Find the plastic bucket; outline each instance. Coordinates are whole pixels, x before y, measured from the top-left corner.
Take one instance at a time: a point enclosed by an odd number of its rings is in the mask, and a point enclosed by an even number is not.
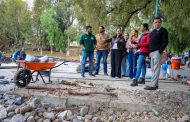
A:
[[[180,57],[172,57],[172,61],[171,66],[172,64],[172,69],[180,69],[181,59]]]

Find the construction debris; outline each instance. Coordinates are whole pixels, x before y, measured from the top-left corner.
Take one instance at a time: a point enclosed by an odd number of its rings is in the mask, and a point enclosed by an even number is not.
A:
[[[26,89],[42,90],[53,91],[57,91],[61,92],[65,94],[76,95],[87,96],[92,94],[96,94],[109,95],[113,97],[118,97],[118,94],[117,93],[113,93],[101,92],[83,92],[76,90],[65,88],[53,88],[45,86],[27,86]]]
[[[105,87],[105,89],[108,93],[109,92],[113,90],[115,90],[115,88],[113,88],[108,85]]]
[[[94,86],[95,85],[91,83],[87,84],[86,82],[75,81],[77,82],[70,82],[65,80],[61,80],[63,81],[60,81],[60,84],[72,86],[76,86],[89,88],[93,88]]]

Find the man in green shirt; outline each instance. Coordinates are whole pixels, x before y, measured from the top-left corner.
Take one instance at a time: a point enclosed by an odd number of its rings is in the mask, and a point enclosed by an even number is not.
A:
[[[88,57],[89,59],[89,75],[94,76],[92,73],[93,69],[92,60],[93,62],[94,56],[94,49],[96,45],[96,39],[94,35],[92,33],[92,27],[90,26],[86,26],[86,33],[81,36],[80,39],[80,45],[81,45],[83,49],[82,50],[82,54],[81,69],[81,76],[84,77],[85,77],[85,64]]]

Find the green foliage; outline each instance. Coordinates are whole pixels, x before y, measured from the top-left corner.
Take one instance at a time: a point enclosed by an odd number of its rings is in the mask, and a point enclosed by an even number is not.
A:
[[[126,0],[96,0],[96,2],[93,0],[73,0],[75,7],[76,16],[81,24],[86,25],[88,24],[93,25],[94,28],[98,28],[98,26],[103,25],[107,27],[113,26],[116,27],[122,27],[125,29],[128,25],[129,27],[130,19],[134,16],[138,16],[139,11],[140,11],[146,8],[151,5],[151,0],[141,0],[143,1],[135,0],[130,0],[132,1]],[[94,31],[97,32],[97,30]]]
[[[49,43],[47,43],[47,38],[46,40],[47,35],[46,34],[42,29],[40,19],[41,14],[47,9],[51,7],[51,0],[35,0],[34,2],[34,6],[32,10],[32,25],[34,30],[33,33],[33,42],[34,42],[33,44],[37,46],[38,45],[42,47],[47,47],[47,44],[49,47]]]
[[[65,31],[65,33],[67,36],[67,38],[68,36],[71,42],[72,42],[76,41],[79,45],[79,39],[82,33],[84,32],[82,27],[78,25],[74,25],[70,27]]]
[[[21,0],[5,0],[7,1],[2,1],[0,5],[0,17],[1,15],[0,22],[0,30],[3,35],[6,35],[7,38],[13,42],[11,43],[17,43],[24,44],[24,42],[28,39],[26,38],[30,38],[32,30],[31,23],[30,12],[27,8],[27,4]]]
[[[38,41],[40,40],[45,44],[47,44],[46,36],[49,38],[47,38],[49,43],[48,44],[54,45],[56,49],[60,49],[64,50],[65,49],[66,41],[63,41],[67,39],[62,35],[65,35],[65,30],[71,26],[73,22],[74,18],[73,16],[74,14],[72,8],[72,6],[70,0],[61,0],[57,1],[51,0],[37,0],[35,1],[34,14],[35,12],[34,21],[34,27],[36,28],[38,37],[39,37]],[[50,18],[52,18],[48,21],[51,21],[53,24],[51,29],[51,25],[45,24],[47,23],[45,19],[41,19],[43,18],[45,13],[48,14],[48,12],[50,9],[54,11],[54,13],[49,13]],[[53,28],[55,25],[56,29],[54,32],[53,32]],[[52,30],[51,32],[50,32],[46,30],[48,29]],[[51,33],[54,33],[54,35],[50,34]],[[49,26],[49,28],[45,27],[48,26]],[[43,20],[43,24],[42,22]],[[54,38],[54,42],[53,40]]]
[[[95,3],[94,0],[87,0],[89,1],[83,0],[74,0],[76,16],[81,24],[86,25],[88,24],[93,25],[94,28],[98,28],[99,25],[103,25],[107,27],[112,34],[115,27],[122,27],[128,31],[132,28],[136,28],[137,29],[139,28],[141,23],[146,22],[152,25],[152,20],[155,15],[155,9],[156,1],[152,0],[130,0],[132,1],[126,0],[97,0]],[[190,15],[189,11],[190,5],[188,0],[159,0],[159,9],[158,14],[162,17],[165,22],[167,22],[167,23],[163,25],[168,29],[169,33],[169,44],[168,48],[173,49],[177,52],[181,53],[185,49],[190,47],[189,45],[190,39],[189,40],[190,34],[186,32],[190,32],[190,26],[189,28],[190,19]]]
[[[63,41],[63,35],[61,29],[60,29],[58,24],[54,17],[54,16],[56,13],[54,9],[47,9],[47,10],[43,12],[40,18],[42,27],[43,29],[47,34],[47,38],[49,42],[50,45],[54,45],[56,49],[62,50],[66,49],[65,48]]]
[[[98,27],[101,25],[105,26],[107,31],[111,34],[114,34],[117,27],[121,27],[129,32],[133,28],[139,29],[141,23],[146,22],[151,26],[155,11],[155,0],[34,0],[34,7],[32,11],[28,10],[27,5],[23,0],[0,0],[0,35],[1,35],[9,40],[13,43],[18,44],[31,43],[35,45],[45,46],[53,45],[57,49],[65,49],[66,41],[69,36],[71,41],[79,40],[79,35],[81,34],[82,30],[81,26],[92,25],[93,29],[93,33],[98,33]],[[169,33],[169,42],[168,49],[174,49],[174,51],[181,53],[184,49],[190,48],[190,32],[190,25],[189,27],[190,19],[189,7],[190,8],[189,0],[159,0],[159,9],[158,14],[163,18],[164,22],[163,26],[167,28]],[[74,20],[76,20],[80,23],[76,26],[72,25]]]
[[[170,40],[169,47],[173,49],[175,53],[179,54],[180,53],[181,53],[188,48],[190,48],[190,33],[187,32],[190,32],[190,26],[189,28],[190,19],[190,15],[189,11],[190,5],[188,0],[175,1],[171,0],[167,0],[163,1],[160,7],[161,7],[161,9],[165,10],[164,13],[164,14],[166,17],[167,25],[166,23],[166,28],[168,28]]]
[[[74,16],[74,12],[72,4],[70,0],[61,0],[56,4],[55,3],[54,8],[56,12],[56,13],[55,17],[59,25],[59,27],[64,34],[64,31],[72,25],[75,18]]]

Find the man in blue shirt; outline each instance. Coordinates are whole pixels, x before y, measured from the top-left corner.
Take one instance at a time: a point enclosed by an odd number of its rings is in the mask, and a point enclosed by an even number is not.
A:
[[[19,60],[25,60],[26,56],[26,54],[24,50],[24,48],[23,48],[19,50],[18,49],[15,53],[14,51],[13,58],[14,61]]]

